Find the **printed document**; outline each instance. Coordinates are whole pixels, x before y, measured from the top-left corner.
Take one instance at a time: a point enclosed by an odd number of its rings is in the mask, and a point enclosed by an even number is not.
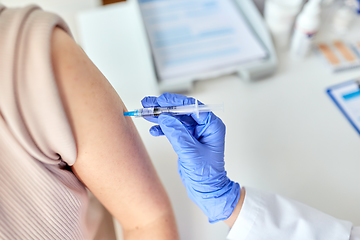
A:
[[[360,85],[360,81],[349,81],[335,86],[328,91],[338,106],[342,111],[351,123],[357,130],[360,134]]]

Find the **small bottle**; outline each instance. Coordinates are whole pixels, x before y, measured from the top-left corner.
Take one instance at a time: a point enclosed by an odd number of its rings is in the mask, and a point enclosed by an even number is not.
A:
[[[292,39],[290,52],[293,56],[301,58],[306,57],[309,53],[311,49],[313,40],[320,27],[321,0],[311,0],[307,3],[306,3],[303,10],[299,15],[296,20],[295,27]]]
[[[272,34],[275,44],[278,49],[287,50],[289,46],[290,37],[297,14],[299,13],[302,7],[304,0],[268,0],[265,2],[264,17],[265,19],[270,31]]]
[[[355,11],[352,9],[346,6],[345,6],[341,8],[336,12],[336,13],[333,20],[333,26],[335,31],[341,34],[344,34],[349,30],[351,23],[353,20],[355,16]]]

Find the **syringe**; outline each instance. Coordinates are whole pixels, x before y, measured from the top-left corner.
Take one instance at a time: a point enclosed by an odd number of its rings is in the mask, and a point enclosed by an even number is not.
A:
[[[195,101],[195,104],[191,105],[174,106],[168,107],[152,107],[139,109],[127,112],[124,112],[124,116],[145,117],[154,117],[158,116],[162,113],[169,113],[173,115],[177,115],[196,114],[198,118],[199,117],[199,113],[202,112],[210,112],[214,110],[223,110],[224,107],[223,104],[200,105],[199,106],[197,101]]]

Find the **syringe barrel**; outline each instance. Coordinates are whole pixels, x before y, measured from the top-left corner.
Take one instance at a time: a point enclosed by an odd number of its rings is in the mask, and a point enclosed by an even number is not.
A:
[[[172,109],[175,107],[149,107],[151,108],[146,108],[140,109],[138,110],[140,114],[139,113],[139,117],[155,117],[159,116],[162,113],[172,113]]]
[[[139,114],[135,116],[138,117],[156,117],[160,115],[162,113],[171,113],[172,115],[176,115],[189,114],[201,112],[210,112],[213,110],[219,109],[223,109],[223,104],[217,104],[215,105],[184,105],[180,106],[160,107],[153,107],[140,109],[136,110]]]

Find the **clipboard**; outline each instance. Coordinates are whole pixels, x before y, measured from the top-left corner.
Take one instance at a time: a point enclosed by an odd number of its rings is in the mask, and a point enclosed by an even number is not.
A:
[[[360,134],[360,80],[352,80],[328,88],[327,93],[336,105],[344,115],[359,134]]]
[[[224,1],[218,0],[209,1],[205,0],[193,1],[176,1],[146,0],[137,0],[148,42],[152,55],[152,64],[155,71],[159,88],[163,92],[182,92],[191,91],[193,81],[203,80],[217,77],[228,74],[237,73],[243,80],[253,80],[260,79],[272,74],[275,70],[277,65],[277,60],[271,37],[263,20],[252,0],[228,0]],[[223,49],[205,53],[201,55],[189,56],[178,58],[174,58],[168,55],[163,58],[159,56],[172,50],[172,48],[164,49],[161,53],[157,47],[174,43],[168,40],[173,36],[177,36],[176,41],[184,41],[189,42],[189,39],[198,38],[199,34],[192,34],[205,29],[199,29],[195,22],[189,23],[191,29],[190,34],[188,29],[175,26],[169,26],[169,22],[176,21],[179,17],[176,12],[173,15],[172,11],[177,7],[182,6],[181,12],[189,14],[199,8],[199,4],[205,5],[210,11],[214,11],[214,5],[233,5],[232,9],[228,8],[227,11],[237,12],[239,20],[237,24],[241,25],[245,35],[249,35],[248,41],[250,45],[249,49],[244,45],[239,48],[245,51],[245,55],[252,54],[258,50],[258,56],[245,58],[241,61],[241,57],[229,64],[224,63],[228,60],[220,57],[217,62],[220,63],[225,60],[223,65],[210,61],[212,56],[217,55],[225,55],[235,53],[238,48]],[[184,70],[179,69],[175,69],[176,74],[169,73],[161,66],[178,64],[179,62],[184,63],[184,59],[194,61],[184,66]],[[219,28],[208,31],[201,31],[200,36],[219,35],[223,35],[234,29]],[[209,62],[204,64],[203,69],[191,69],[197,64],[193,59],[209,59]],[[203,48],[204,44],[200,44],[196,47],[192,46],[195,51]],[[198,12],[197,16],[206,12]],[[259,46],[253,46],[256,41]],[[208,64],[208,69],[205,69],[205,64]],[[183,54],[182,50],[176,53]],[[189,19],[182,19],[186,21]]]

